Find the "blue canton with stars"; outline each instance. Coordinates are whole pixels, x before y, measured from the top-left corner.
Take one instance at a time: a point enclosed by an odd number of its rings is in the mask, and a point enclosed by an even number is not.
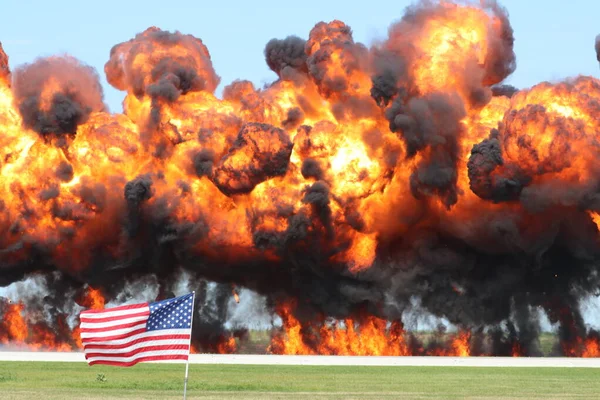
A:
[[[150,315],[147,321],[146,327],[147,331],[153,331],[167,329],[191,329],[191,323],[193,300],[193,294],[191,293],[186,295],[157,302],[149,303]]]

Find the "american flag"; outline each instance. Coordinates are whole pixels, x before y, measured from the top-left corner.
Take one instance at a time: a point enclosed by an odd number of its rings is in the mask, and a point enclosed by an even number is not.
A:
[[[141,362],[167,360],[187,360],[189,355],[193,304],[193,292],[186,295],[157,302],[127,305],[99,310],[85,310],[80,313],[80,326],[82,343],[84,347],[84,354],[89,365],[102,364],[120,366],[131,366]]]

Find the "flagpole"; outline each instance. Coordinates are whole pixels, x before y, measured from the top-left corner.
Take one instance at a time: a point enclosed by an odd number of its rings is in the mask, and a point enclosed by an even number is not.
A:
[[[184,383],[184,389],[183,400],[186,400],[187,386],[188,381],[189,363],[189,358],[191,351],[191,341],[192,337],[193,321],[195,302],[195,291],[193,291],[192,294],[192,311],[190,325],[190,336],[188,352],[188,358],[186,364]]]

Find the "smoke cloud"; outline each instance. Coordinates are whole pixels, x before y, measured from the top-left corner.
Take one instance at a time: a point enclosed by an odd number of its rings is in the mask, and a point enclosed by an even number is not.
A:
[[[308,73],[306,62],[307,56],[304,50],[306,41],[296,36],[289,36],[283,40],[277,39],[272,39],[267,44],[264,51],[266,61],[269,68],[275,72],[281,78],[292,77],[294,71],[299,72]]]
[[[272,177],[285,175],[293,145],[285,131],[269,125],[250,123],[243,127],[229,152],[220,162],[215,171],[214,181],[218,188],[226,195],[230,195],[250,192],[256,185]]]
[[[13,88],[16,103],[26,127],[32,129],[45,137],[69,134],[75,134],[78,126],[86,122],[91,113],[104,111],[103,94],[98,75],[93,68],[83,64],[71,56],[63,56],[37,59],[34,63],[21,66],[14,71]]]
[[[120,90],[127,90],[138,96],[146,95],[171,101],[176,100],[179,95],[194,91],[203,91],[213,92],[219,83],[220,79],[215,73],[208,50],[201,40],[190,35],[184,35],[178,32],[171,33],[152,27],[139,34],[135,38],[117,45],[110,50],[110,59],[105,66],[105,71],[109,84]]]
[[[559,326],[560,342],[555,353],[573,356],[589,355],[598,334],[588,329],[579,306],[600,288],[600,168],[596,136],[600,129],[600,81],[589,76],[519,90],[503,82],[516,68],[513,33],[506,11],[492,1],[468,5],[426,1],[410,6],[381,42],[368,46],[354,40],[351,28],[341,21],[318,22],[305,40],[295,36],[268,41],[264,51],[265,63],[278,75],[274,82],[261,88],[242,78],[224,87],[222,99],[213,94],[219,82],[206,46],[194,36],[151,28],[113,47],[104,70],[111,85],[126,92],[122,114],[107,114],[95,71],[68,56],[42,59],[15,69],[13,89],[3,88],[9,99],[1,114],[0,243],[0,286],[38,278],[49,295],[42,301],[25,290],[20,304],[1,303],[0,341],[34,346],[47,330],[55,348],[78,349],[75,315],[81,307],[98,307],[141,298],[162,299],[191,289],[198,292],[193,344],[201,351],[232,352],[249,339],[245,328],[228,324],[240,290],[258,293],[268,313],[278,316],[283,326],[274,332],[267,351],[294,354],[485,355],[540,355],[540,314]],[[459,329],[457,335],[439,331],[428,344],[411,334],[408,314],[416,312],[445,320]]]

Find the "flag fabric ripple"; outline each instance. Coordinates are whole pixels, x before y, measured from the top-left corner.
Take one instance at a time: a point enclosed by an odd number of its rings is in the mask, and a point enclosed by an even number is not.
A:
[[[86,359],[89,365],[100,364],[120,366],[131,366],[140,362],[151,361],[176,360],[187,360],[189,355],[193,304],[193,293],[157,302],[127,305],[99,310],[85,310],[80,313],[80,326],[82,342]]]

